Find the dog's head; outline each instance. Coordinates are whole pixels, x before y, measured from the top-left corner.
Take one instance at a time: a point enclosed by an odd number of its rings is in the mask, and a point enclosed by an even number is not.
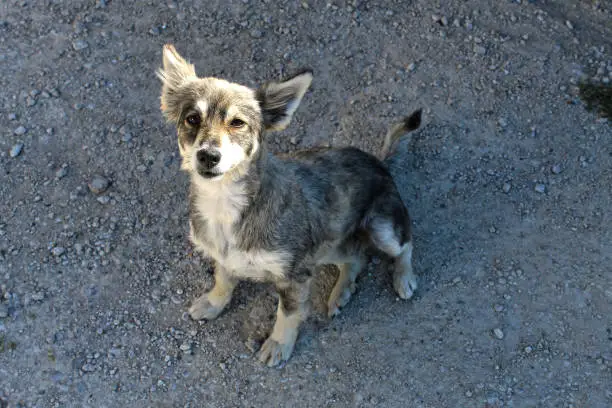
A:
[[[161,100],[161,108],[167,119],[177,126],[179,149],[183,160],[182,168],[195,175],[212,180],[221,179],[224,175],[238,173],[245,170],[260,150],[265,130],[282,130],[288,125],[312,79],[312,75],[308,70],[283,82],[270,82],[256,90],[220,79],[208,77],[202,78],[197,77],[194,66],[180,56],[172,45],[165,45],[163,51],[163,68],[159,70],[158,75],[163,82]]]

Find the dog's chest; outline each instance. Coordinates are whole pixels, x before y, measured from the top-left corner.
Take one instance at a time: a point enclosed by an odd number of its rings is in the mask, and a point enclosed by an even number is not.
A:
[[[241,215],[241,211],[246,204],[246,199],[240,190],[223,190],[214,195],[200,195],[193,200],[190,225],[191,229],[191,239],[197,249],[211,257],[233,275],[250,279],[266,279],[269,275],[280,276],[284,274],[287,256],[280,251],[268,251],[260,249],[244,250],[240,248],[236,231],[236,227]]]

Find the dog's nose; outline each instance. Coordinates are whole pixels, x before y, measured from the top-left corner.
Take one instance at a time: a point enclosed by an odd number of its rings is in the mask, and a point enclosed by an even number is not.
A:
[[[218,150],[214,149],[202,149],[197,152],[197,160],[205,169],[210,170],[220,162],[221,158],[221,154]]]

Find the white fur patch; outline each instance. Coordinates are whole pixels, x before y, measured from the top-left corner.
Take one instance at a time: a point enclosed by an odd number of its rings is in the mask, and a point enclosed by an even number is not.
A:
[[[400,255],[405,247],[400,245],[395,233],[393,226],[390,222],[377,222],[372,225],[372,239],[377,247],[392,257],[396,257]]]
[[[228,171],[239,164],[246,159],[246,154],[243,148],[239,144],[233,143],[227,135],[223,135],[221,139],[221,145],[219,150],[221,154],[221,160],[214,169],[215,170],[224,173]]]
[[[236,238],[233,232],[233,227],[240,216],[241,210],[246,204],[246,196],[242,185],[229,181],[222,180],[213,184],[201,178],[197,183],[199,192],[195,204],[197,213],[207,221],[207,234],[206,239],[200,239],[196,237],[191,227],[191,239],[197,249],[216,260],[233,276],[251,279],[262,280],[269,274],[283,278],[289,257],[281,251],[268,251],[260,250],[244,251],[237,248]]]
[[[204,100],[198,100],[196,104],[196,107],[199,111],[200,112],[205,115],[207,113],[208,107],[208,103]]]

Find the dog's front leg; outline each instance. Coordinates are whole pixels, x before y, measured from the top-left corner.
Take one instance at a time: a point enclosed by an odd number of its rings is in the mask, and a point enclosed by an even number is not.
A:
[[[210,320],[215,319],[224,309],[231,300],[232,294],[237,282],[235,278],[223,267],[218,263],[216,263],[214,276],[216,281],[212,290],[195,300],[189,310],[190,316],[195,320],[207,319]]]
[[[276,284],[279,297],[276,320],[271,334],[261,347],[258,356],[260,361],[270,367],[275,366],[284,361],[288,360],[293,350],[298,335],[300,323],[305,320],[308,314],[307,302],[309,297],[310,287],[310,278],[304,282],[284,281]]]

